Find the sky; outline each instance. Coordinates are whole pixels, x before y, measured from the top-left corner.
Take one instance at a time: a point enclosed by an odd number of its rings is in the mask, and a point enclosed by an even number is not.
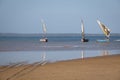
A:
[[[42,29],[41,19],[43,19],[46,24],[47,29],[47,33],[81,33],[81,18],[84,22],[85,30],[85,33],[96,34],[102,34],[102,31],[96,21],[97,19],[99,20],[107,26],[111,31],[111,33],[120,33],[120,8],[120,0],[0,0],[0,33],[25,33],[29,34],[34,33],[41,33],[43,32]]]

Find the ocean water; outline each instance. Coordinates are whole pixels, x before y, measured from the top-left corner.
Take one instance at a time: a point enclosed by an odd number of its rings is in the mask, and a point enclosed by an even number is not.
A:
[[[104,43],[95,42],[97,41],[95,40],[104,39],[104,36],[102,35],[86,35],[86,39],[87,37],[89,40],[89,42],[84,43],[80,41],[81,37],[79,34],[48,34],[47,37],[48,37],[48,41],[47,43],[38,41],[42,38],[41,35],[8,35],[1,35],[0,38],[0,65],[7,65],[11,63],[23,62],[32,63],[42,61],[44,56],[44,60],[49,61],[47,62],[52,62],[64,60],[75,59],[81,58],[99,56],[105,55],[120,54],[120,35],[111,35],[110,40],[110,42]]]

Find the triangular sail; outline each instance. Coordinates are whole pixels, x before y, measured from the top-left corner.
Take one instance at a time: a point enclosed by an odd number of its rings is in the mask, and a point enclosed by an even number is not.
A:
[[[47,28],[46,30],[46,25],[43,20],[42,18],[41,21],[43,30],[44,36],[46,36]]]
[[[106,37],[109,38],[110,34],[110,29],[107,27],[102,23],[98,20],[97,21],[97,22],[102,30]]]
[[[84,24],[82,19],[81,22],[81,26],[82,38],[85,38],[84,28]]]

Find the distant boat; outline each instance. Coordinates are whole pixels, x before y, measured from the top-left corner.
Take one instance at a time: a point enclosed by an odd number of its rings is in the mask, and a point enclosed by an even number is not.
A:
[[[99,42],[109,42],[110,33],[110,29],[98,20],[97,21],[97,22],[104,34],[106,38],[103,40],[96,40]]]
[[[48,42],[47,35],[46,37],[47,32],[46,25],[43,20],[41,20],[43,32],[43,38],[40,39],[40,42]]]
[[[89,40],[85,38],[85,37],[84,24],[82,19],[81,22],[81,30],[82,34],[81,32],[82,37],[81,41],[84,42],[88,42]]]

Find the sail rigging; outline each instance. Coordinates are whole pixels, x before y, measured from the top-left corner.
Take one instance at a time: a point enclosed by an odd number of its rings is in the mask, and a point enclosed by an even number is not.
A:
[[[107,27],[102,23],[98,20],[97,21],[97,22],[102,30],[106,37],[109,38],[110,36],[110,29]]]

